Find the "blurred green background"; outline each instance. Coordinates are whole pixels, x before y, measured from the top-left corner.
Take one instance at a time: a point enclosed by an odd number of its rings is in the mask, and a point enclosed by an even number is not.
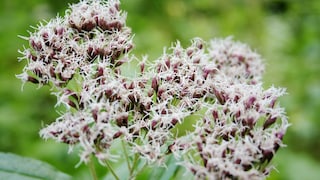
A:
[[[151,60],[161,55],[164,46],[170,46],[173,41],[180,40],[184,46],[188,45],[191,38],[200,37],[206,40],[217,37],[226,37],[232,35],[235,40],[247,43],[261,54],[266,63],[266,73],[264,77],[265,86],[287,87],[288,94],[281,99],[281,104],[286,108],[291,125],[284,139],[287,146],[278,152],[273,162],[279,172],[273,171],[269,179],[293,180],[298,179],[311,180],[320,178],[320,43],[320,0],[224,0],[122,0],[122,9],[128,12],[127,25],[131,27],[135,35],[134,40],[136,49],[132,52],[138,56],[148,54]],[[85,165],[75,168],[79,160],[76,153],[69,155],[67,146],[50,141],[46,142],[39,138],[38,132],[42,126],[55,120],[57,113],[53,108],[55,103],[55,97],[49,94],[48,88],[37,89],[37,86],[27,84],[21,92],[21,82],[14,77],[21,72],[25,62],[18,63],[17,58],[20,54],[16,51],[28,43],[17,36],[20,35],[28,36],[28,31],[33,31],[30,26],[36,26],[40,20],[48,20],[58,13],[63,15],[68,3],[78,2],[74,0],[1,0],[0,5],[0,151],[9,152],[42,160],[52,164],[62,171],[71,174],[76,177],[85,179],[90,176]]]

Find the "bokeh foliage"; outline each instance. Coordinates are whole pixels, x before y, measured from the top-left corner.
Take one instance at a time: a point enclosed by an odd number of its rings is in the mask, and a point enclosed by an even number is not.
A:
[[[265,60],[267,69],[264,79],[266,88],[272,85],[286,87],[289,94],[281,99],[281,104],[287,109],[289,120],[292,125],[289,129],[284,141],[288,146],[280,150],[273,161],[279,171],[274,171],[268,179],[315,179],[320,176],[320,81],[319,77],[320,69],[320,1],[316,0],[303,1],[299,0],[228,0],[224,1],[214,0],[122,0],[122,8],[128,12],[127,24],[131,27],[135,35],[134,41],[136,49],[132,52],[139,57],[146,54],[152,59],[157,58],[162,52],[164,46],[169,46],[178,39],[184,46],[188,45],[191,38],[200,37],[206,40],[217,37],[226,37],[232,35],[234,39],[247,43],[258,51]],[[26,84],[22,93],[21,88],[21,82],[14,76],[22,71],[24,63],[17,63],[18,52],[27,42],[19,38],[18,35],[28,36],[27,30],[34,31],[30,26],[36,26],[40,20],[48,20],[58,13],[63,15],[68,3],[78,2],[74,0],[1,0],[0,5],[0,151],[13,153],[38,159],[49,162],[63,171],[76,177],[86,178],[90,176],[85,166],[75,167],[78,162],[77,153],[67,155],[67,146],[50,141],[46,142],[39,138],[38,132],[41,127],[57,118],[57,113],[54,109],[55,97],[49,94],[46,88],[36,89],[35,85]],[[99,173],[103,174],[104,170],[99,168]]]

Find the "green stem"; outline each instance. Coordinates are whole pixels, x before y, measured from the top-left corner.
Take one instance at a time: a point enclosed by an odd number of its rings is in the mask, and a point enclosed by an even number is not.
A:
[[[127,162],[128,169],[130,173],[130,177],[131,175],[131,171],[132,167],[130,165],[128,154],[126,150],[125,143],[122,139],[121,143],[122,141],[122,147],[124,152],[125,158]]]
[[[91,174],[93,178],[93,180],[98,180],[98,179],[95,168],[93,161],[92,163],[92,158],[91,158],[88,165],[89,165],[89,167]]]
[[[143,166],[142,165],[141,169],[137,170],[134,176],[136,176],[144,170],[147,165],[147,162],[145,162]],[[133,175],[132,174],[132,176],[133,176]]]
[[[116,180],[121,180],[119,178],[111,166],[107,160],[105,162],[112,175],[113,175]]]
[[[133,161],[132,168],[130,170],[130,177],[132,175],[135,167],[138,161],[138,154],[135,154],[134,160]]]

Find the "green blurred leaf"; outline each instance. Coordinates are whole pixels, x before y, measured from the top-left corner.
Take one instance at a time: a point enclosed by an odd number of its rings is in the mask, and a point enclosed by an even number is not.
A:
[[[318,162],[307,154],[303,153],[299,153],[293,152],[287,149],[283,149],[278,152],[277,153],[273,163],[277,169],[281,169],[281,171],[272,171],[269,180],[308,180],[319,179],[320,175],[320,166]]]
[[[168,166],[164,173],[162,175],[160,179],[161,180],[165,180],[172,179],[178,170],[179,169],[179,165],[177,165],[177,162],[173,156],[170,156],[167,165],[168,163]]]
[[[64,180],[71,179],[71,177],[70,176],[59,171],[50,165],[44,162],[37,160],[29,158],[19,156],[14,154],[8,153],[1,153],[0,151],[0,177],[7,180],[15,180],[13,179],[26,180],[46,179],[51,180]]]

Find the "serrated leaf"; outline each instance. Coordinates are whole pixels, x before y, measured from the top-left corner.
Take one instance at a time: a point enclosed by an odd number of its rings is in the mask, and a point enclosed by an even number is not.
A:
[[[20,180],[37,180],[41,179],[56,180],[68,180],[72,177],[68,175],[59,171],[55,168],[47,163],[37,160],[30,158],[23,157],[10,153],[4,153],[0,152],[0,179],[13,180],[19,179]]]

